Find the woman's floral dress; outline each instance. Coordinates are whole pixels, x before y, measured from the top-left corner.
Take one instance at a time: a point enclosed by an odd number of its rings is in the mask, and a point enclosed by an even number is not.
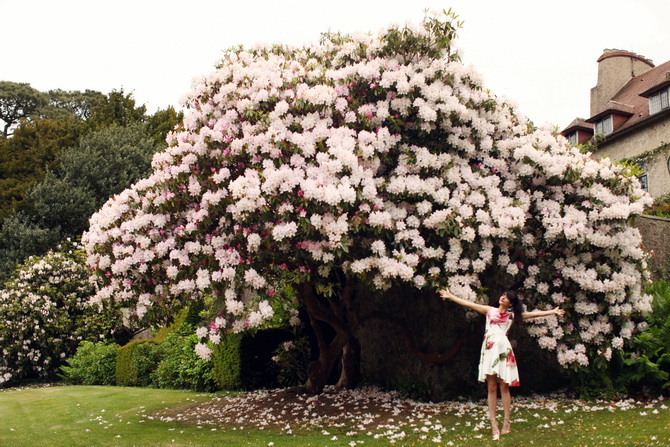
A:
[[[486,375],[497,375],[499,379],[511,386],[519,386],[519,378],[516,360],[512,347],[507,337],[507,333],[513,321],[513,315],[511,312],[501,313],[498,308],[490,307],[486,315],[486,330],[482,347],[479,368],[479,381],[483,382],[486,381]]]

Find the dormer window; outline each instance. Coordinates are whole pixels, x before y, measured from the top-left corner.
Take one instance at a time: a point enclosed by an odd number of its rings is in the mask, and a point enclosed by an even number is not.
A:
[[[613,131],[613,126],[612,115],[609,115],[599,120],[595,124],[595,130],[596,134],[607,135]]]
[[[668,88],[665,88],[654,94],[649,97],[649,104],[650,114],[654,114],[659,112],[670,107],[669,100],[668,92]]]
[[[592,123],[587,123],[583,118],[577,118],[565,129],[561,133],[571,144],[576,145],[584,144],[592,137],[594,132]]]

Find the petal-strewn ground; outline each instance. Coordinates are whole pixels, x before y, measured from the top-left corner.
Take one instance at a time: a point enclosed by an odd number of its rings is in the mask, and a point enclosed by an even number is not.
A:
[[[321,430],[323,435],[337,439],[337,435],[351,436],[360,442],[360,437],[372,437],[397,442],[412,434],[419,435],[421,439],[449,445],[450,432],[469,433],[468,437],[489,437],[489,423],[485,401],[454,401],[435,403],[419,402],[403,398],[396,393],[384,391],[371,387],[353,390],[338,390],[328,387],[322,395],[308,395],[294,389],[257,391],[233,396],[217,397],[209,401],[160,411],[149,417],[165,421],[175,421],[234,430],[273,429],[289,434],[304,430]],[[576,414],[605,411],[614,413],[638,408],[643,414],[646,406],[652,413],[669,408],[661,401],[638,401],[631,399],[615,401],[581,401],[557,394],[550,396],[539,396],[514,398],[513,430],[515,423],[531,424],[537,427],[559,430],[564,423],[563,418],[572,417]]]

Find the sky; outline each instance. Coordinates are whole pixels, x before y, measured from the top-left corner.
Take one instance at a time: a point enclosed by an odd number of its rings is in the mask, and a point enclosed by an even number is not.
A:
[[[113,0],[0,0],[0,40],[3,44],[0,59],[0,80],[29,83],[38,90],[97,90],[107,94],[114,89],[132,93],[138,104],[145,104],[150,114],[171,105],[178,107],[182,96],[189,92],[193,78],[210,74],[226,49],[239,44],[249,47],[257,43],[283,43],[300,46],[317,43],[322,32],[377,32],[390,24],[419,23],[427,10],[452,9],[464,23],[456,41],[465,64],[472,65],[483,77],[485,86],[497,95],[515,101],[519,111],[538,125],[565,127],[576,117],[589,117],[590,90],[597,82],[597,59],[607,47],[632,51],[651,59],[658,65],[670,59],[670,0],[420,0],[341,0],[326,2],[315,0]]]

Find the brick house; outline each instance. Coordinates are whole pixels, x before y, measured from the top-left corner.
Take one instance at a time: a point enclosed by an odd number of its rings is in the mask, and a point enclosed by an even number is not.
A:
[[[670,75],[670,60],[656,67],[651,60],[631,52],[607,49],[598,60],[598,83],[591,91],[590,115],[588,119],[577,118],[560,133],[575,144],[584,144],[593,138],[595,133],[601,138],[594,153],[598,158],[608,156],[614,160],[627,159],[636,163],[646,171],[639,179],[654,198],[670,192],[670,103],[669,99]]]

